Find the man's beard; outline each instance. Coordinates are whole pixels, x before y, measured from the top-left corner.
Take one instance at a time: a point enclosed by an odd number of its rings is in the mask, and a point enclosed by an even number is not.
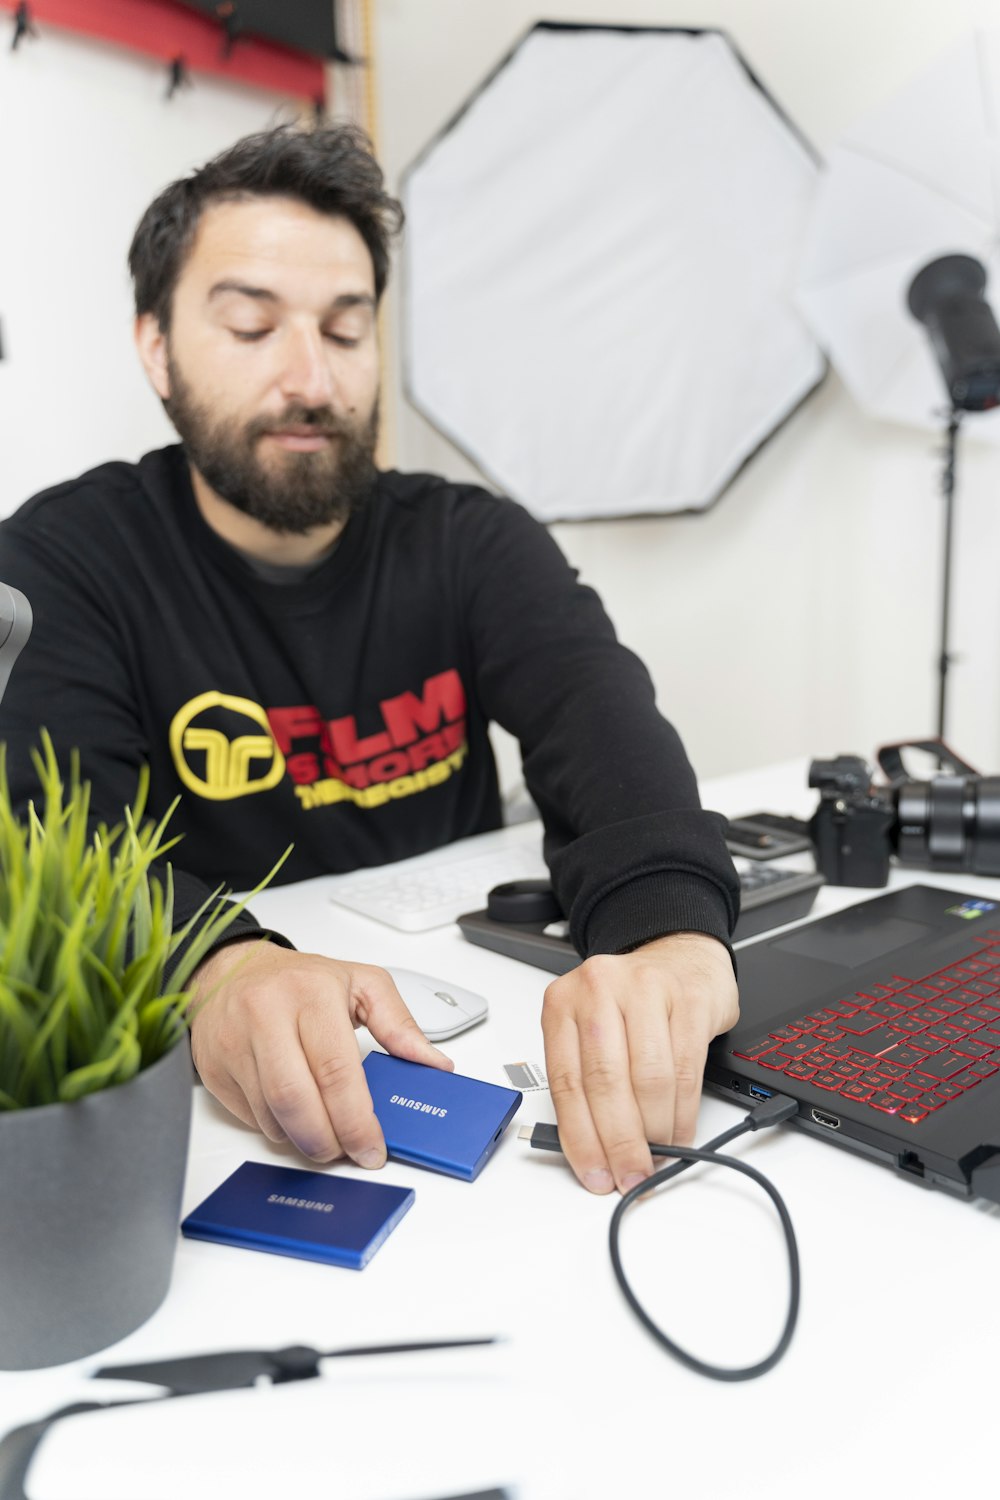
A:
[[[311,408],[295,402],[275,417],[258,417],[242,426],[236,419],[214,414],[209,404],[199,402],[171,355],[168,360],[171,395],[163,404],[184,445],[189,461],[223,500],[276,533],[300,535],[333,522],[346,522],[370,497],[375,479],[374,452],[378,429],[378,402],[365,422],[358,424],[326,407]],[[313,452],[274,452],[270,466],[258,457],[258,443],[264,434],[307,425],[336,440]]]

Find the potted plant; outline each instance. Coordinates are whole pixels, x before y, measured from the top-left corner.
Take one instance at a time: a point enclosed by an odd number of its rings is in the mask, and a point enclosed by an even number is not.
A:
[[[192,1072],[187,1034],[185,983],[245,903],[230,904],[219,891],[175,933],[171,871],[153,871],[176,842],[165,833],[173,808],[157,823],[144,820],[149,775],[141,775],[134,805],[116,828],[89,826],[89,784],[82,782],[76,755],[64,786],[50,738],[42,732],[42,751],[33,753],[42,795],[21,820],[13,812],[2,751],[0,755],[0,1178],[5,1202],[0,1216],[0,1368],[28,1368],[80,1358],[121,1338],[150,1316],[167,1294],[174,1256],[190,1126]]]

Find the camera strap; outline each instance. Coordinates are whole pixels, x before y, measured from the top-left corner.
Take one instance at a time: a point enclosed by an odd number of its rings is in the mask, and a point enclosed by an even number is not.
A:
[[[927,753],[937,758],[942,768],[947,768],[957,774],[978,776],[978,772],[939,738],[905,741],[882,746],[877,753],[877,760],[880,768],[892,786],[916,779],[906,771],[903,758],[903,751],[911,749]]]

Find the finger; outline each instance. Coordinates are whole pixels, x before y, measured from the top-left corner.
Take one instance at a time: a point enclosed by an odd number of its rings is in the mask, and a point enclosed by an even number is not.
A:
[[[455,1069],[453,1061],[428,1041],[399,994],[389,975],[384,970],[370,969],[363,972],[354,970],[355,1015],[358,1021],[366,1026],[376,1040],[390,1055],[448,1071]]]
[[[670,1014],[665,1004],[661,984],[637,988],[626,1019],[630,1078],[645,1141],[669,1143],[675,1139],[676,1119],[676,1087],[674,1049],[672,1040]]]
[[[279,1142],[286,1138],[283,1131],[266,1105],[260,1092],[254,1060],[250,1052],[241,1060],[242,1066],[222,1069],[212,1066],[204,1049],[200,1044],[200,1032],[192,1031],[192,1058],[201,1081],[211,1094],[231,1113],[243,1123],[259,1130],[272,1141]],[[247,1081],[245,1088],[240,1075]]]
[[[313,1070],[315,1060],[308,1056],[300,1036],[302,1009],[297,1026],[294,1021],[280,1028],[269,1028],[267,1034],[257,1039],[254,1056],[261,1099],[279,1127],[303,1154],[319,1162],[332,1161],[344,1153],[334,1127],[320,1083]],[[357,1049],[345,1010],[340,1007],[348,1042],[357,1057]],[[338,1009],[335,996],[322,1007],[332,1014]],[[320,1050],[320,1067],[325,1066],[326,1048]],[[244,1092],[254,1087],[244,1080]],[[334,1039],[329,1045],[331,1050],[337,1046]]]
[[[233,1115],[251,1130],[258,1130],[274,1143],[285,1139],[285,1135],[270,1110],[265,1109],[266,1127],[248,1099],[242,1087],[233,1079],[201,1079],[211,1095],[229,1110],[229,1115]]]
[[[550,1092],[556,1112],[561,1149],[578,1179],[589,1191],[599,1194],[610,1193],[616,1185],[592,1117],[583,1087],[578,1031],[575,1021],[569,1016],[547,1016],[543,1009],[543,1031],[545,1038],[545,1056]]]
[[[229,1110],[246,1123],[255,1126],[268,1139],[274,1143],[284,1142],[288,1137],[268,1105],[261,1087],[255,1063],[251,1057],[249,1071],[240,1076],[234,1074],[226,1089],[225,1096],[220,1092],[216,1094]]]
[[[298,1018],[298,1028],[302,1049],[332,1130],[341,1148],[359,1165],[369,1168],[381,1168],[387,1158],[381,1127],[375,1115],[350,1017],[346,1009],[316,1004],[302,1008]]]
[[[624,1192],[650,1174],[653,1168],[639,1107],[632,1089],[628,1048],[624,1019],[617,1006],[607,1005],[590,1013],[579,1029],[582,1082],[590,1111],[616,1185]]]
[[[695,1139],[703,1082],[705,1047],[696,1049],[689,1054],[678,1051],[675,1067],[676,1093],[673,1142],[680,1145],[692,1145]]]
[[[672,1020],[672,1034],[675,1080],[674,1142],[681,1145],[694,1144],[702,1092],[705,1062],[712,1029],[704,1021],[705,1009],[695,1003],[693,1011],[694,1024],[686,1018],[692,1012],[674,1013]]]

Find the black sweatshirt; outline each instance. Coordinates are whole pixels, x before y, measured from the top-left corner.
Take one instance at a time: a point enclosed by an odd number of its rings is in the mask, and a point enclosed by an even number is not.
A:
[[[24,591],[33,607],[34,631],[12,675],[0,713],[13,796],[21,806],[38,790],[28,754],[46,725],[62,758],[78,746],[97,815],[113,824],[134,796],[139,765],[149,762],[153,816],[182,794],[170,828],[184,837],[174,853],[178,926],[221,880],[235,890],[254,886],[291,841],[295,851],[278,876],[281,882],[382,864],[500,825],[500,799],[487,726],[494,719],[520,741],[527,787],[541,810],[553,883],[580,953],[625,951],[669,931],[689,929],[729,938],[740,894],[718,815],[701,811],[695,780],[677,735],[656,711],[650,678],[637,658],[620,645],[594,591],[581,585],[545,529],[513,502],[429,475],[380,474],[371,502],[349,522],[329,559],[294,583],[267,581],[208,526],[197,507],[183,450],[172,447],[146,455],[138,465],[110,463],[34,497],[0,527],[0,579]]]

